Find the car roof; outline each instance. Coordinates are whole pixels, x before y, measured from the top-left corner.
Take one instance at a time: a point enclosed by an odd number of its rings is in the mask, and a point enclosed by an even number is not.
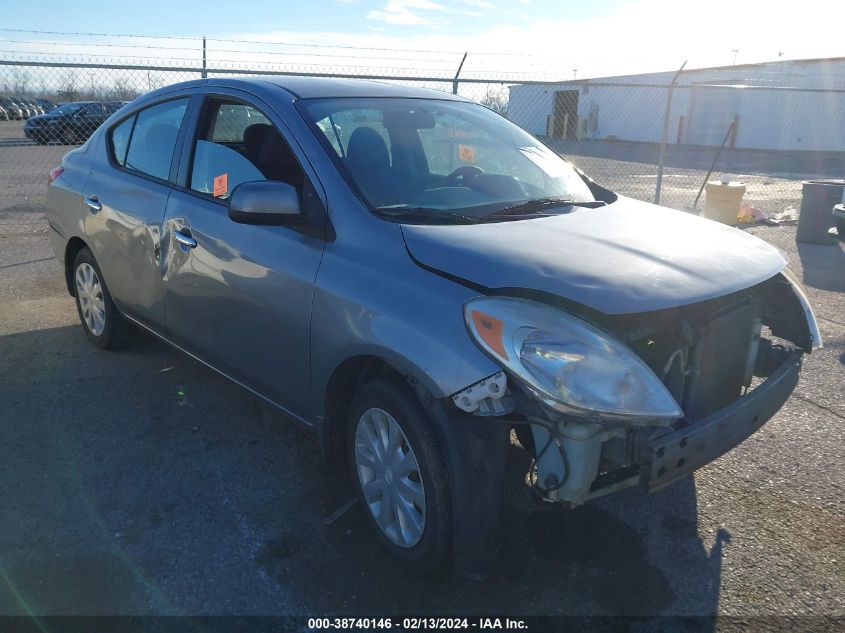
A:
[[[269,76],[257,80],[274,84],[303,99],[313,98],[364,97],[393,97],[428,98],[458,100],[465,100],[455,95],[442,91],[426,88],[415,85],[402,85],[370,80],[293,76]]]
[[[257,88],[266,88],[268,84],[282,89],[294,97],[300,99],[326,98],[365,97],[419,98],[461,101],[468,101],[464,98],[439,90],[425,88],[415,85],[401,85],[372,80],[284,75],[269,75],[257,77],[224,77],[195,80],[171,85],[153,92],[146,96],[159,94],[177,89],[221,86],[249,89],[250,86]]]

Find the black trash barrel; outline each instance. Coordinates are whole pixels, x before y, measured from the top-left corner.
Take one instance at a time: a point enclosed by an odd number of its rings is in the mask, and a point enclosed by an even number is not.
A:
[[[834,219],[836,226],[839,241],[845,242],[845,203],[834,206],[833,213]]]
[[[845,191],[845,180],[812,180],[803,182],[802,197],[796,240],[800,242],[815,244],[833,244],[832,237],[827,233],[834,225],[834,218],[832,214],[833,207],[843,201],[843,191]]]

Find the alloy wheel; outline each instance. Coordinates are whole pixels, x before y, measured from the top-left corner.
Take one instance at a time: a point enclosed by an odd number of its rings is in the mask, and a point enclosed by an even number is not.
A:
[[[100,336],[105,328],[105,303],[102,284],[96,271],[89,263],[83,262],[76,269],[75,279],[76,291],[80,306],[80,310],[86,326],[93,336]]]
[[[356,427],[354,454],[356,470],[366,503],[380,530],[391,542],[400,547],[409,548],[417,544],[422,537],[426,518],[426,496],[419,464],[406,435],[394,417],[382,409],[370,408],[361,415]]]

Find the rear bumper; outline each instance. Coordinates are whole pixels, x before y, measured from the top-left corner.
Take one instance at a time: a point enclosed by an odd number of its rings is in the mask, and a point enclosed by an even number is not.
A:
[[[796,386],[802,362],[802,352],[796,350],[769,378],[755,389],[723,409],[692,425],[651,440],[646,445],[640,471],[640,484],[648,492],[654,492],[719,457],[743,441],[761,427],[782,407]]]

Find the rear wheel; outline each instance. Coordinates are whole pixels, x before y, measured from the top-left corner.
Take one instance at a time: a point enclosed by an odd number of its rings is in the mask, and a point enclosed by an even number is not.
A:
[[[451,511],[447,472],[442,452],[427,415],[412,390],[400,379],[380,378],[363,385],[357,392],[350,407],[348,423],[348,447],[353,479],[362,507],[382,546],[396,559],[418,573],[433,573],[447,561],[451,539]]]
[[[98,266],[90,250],[83,247],[74,259],[73,278],[77,309],[84,331],[91,342],[103,349],[119,349],[133,342],[137,333],[136,328],[120,314],[115,306]]]

